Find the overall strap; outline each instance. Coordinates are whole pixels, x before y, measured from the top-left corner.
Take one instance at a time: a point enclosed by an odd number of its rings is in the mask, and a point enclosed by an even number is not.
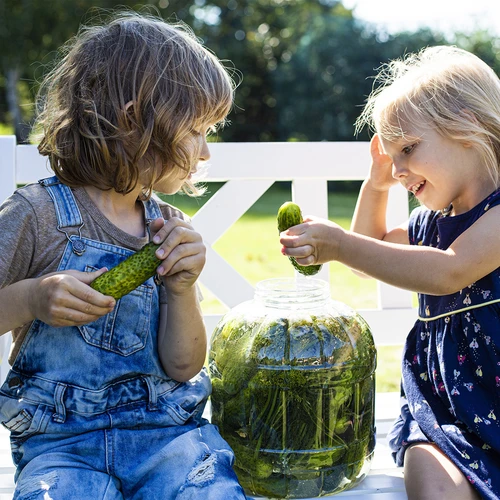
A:
[[[40,179],[39,184],[46,188],[48,193],[53,201],[57,219],[57,230],[64,233],[69,241],[72,245],[74,254],[82,255],[85,250],[85,244],[81,238],[81,229],[84,224],[81,214],[72,191],[70,187],[60,182],[56,175],[48,178]],[[74,227],[77,228],[77,234],[70,234],[69,229]]]
[[[159,206],[156,200],[152,197],[144,202],[145,218],[148,224],[153,220],[157,218],[163,218],[163,215]]]

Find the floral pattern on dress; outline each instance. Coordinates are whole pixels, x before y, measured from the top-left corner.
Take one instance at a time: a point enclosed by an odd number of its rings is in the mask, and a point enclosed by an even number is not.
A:
[[[500,300],[500,274],[499,269],[456,293],[445,296],[419,295],[419,318],[408,335],[403,353],[401,399],[401,412],[388,437],[396,464],[403,465],[405,449],[411,444],[418,442],[433,442],[456,464],[483,498],[497,500],[500,496],[500,305],[491,301]],[[492,194],[469,212],[452,217],[445,216],[440,212],[419,208],[412,212],[409,225],[410,244],[428,246],[445,249],[489,209],[500,204],[500,190]]]

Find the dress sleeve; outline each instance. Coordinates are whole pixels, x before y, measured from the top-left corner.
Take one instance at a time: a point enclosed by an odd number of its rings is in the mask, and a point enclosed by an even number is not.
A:
[[[0,207],[0,288],[29,277],[29,270],[35,252],[38,226],[36,215],[30,203],[21,195],[15,193],[6,199]]]

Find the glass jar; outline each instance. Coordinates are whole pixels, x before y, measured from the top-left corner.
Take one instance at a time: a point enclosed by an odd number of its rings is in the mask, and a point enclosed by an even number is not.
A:
[[[209,355],[209,368],[213,386],[212,398],[212,420],[235,452],[235,472],[248,495],[278,498],[303,498],[329,495],[351,488],[360,482],[369,471],[375,443],[374,411],[376,352],[369,326],[356,312],[344,304],[331,299],[328,282],[313,278],[267,279],[257,284],[254,299],[236,306],[221,319],[212,336]]]

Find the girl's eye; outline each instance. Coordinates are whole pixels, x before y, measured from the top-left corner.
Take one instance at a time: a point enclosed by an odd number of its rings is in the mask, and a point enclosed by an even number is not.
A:
[[[406,155],[409,155],[414,149],[416,145],[417,144],[413,144],[402,148],[402,153]]]

